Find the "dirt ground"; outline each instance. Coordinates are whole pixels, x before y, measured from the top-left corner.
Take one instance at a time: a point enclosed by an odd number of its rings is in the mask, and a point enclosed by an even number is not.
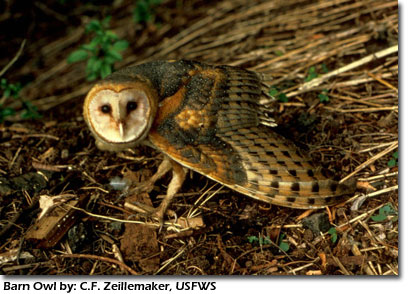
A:
[[[183,1],[165,1],[152,6],[148,22],[134,22],[136,1],[50,1],[36,2],[9,1],[0,8],[0,78],[23,85],[18,99],[6,99],[0,88],[0,110],[9,107],[17,111],[0,122],[0,273],[8,275],[117,275],[140,274],[183,275],[398,275],[398,52],[398,1],[371,0],[287,1]],[[275,130],[305,149],[318,164],[332,170],[338,179],[357,178],[357,192],[347,201],[327,209],[306,211],[268,205],[235,192],[192,171],[170,208],[172,214],[161,228],[156,221],[139,216],[129,205],[137,201],[156,207],[166,192],[170,174],[161,179],[150,194],[130,194],[126,187],[141,185],[156,171],[163,157],[148,146],[116,154],[98,150],[82,116],[82,101],[94,82],[86,80],[85,62],[67,64],[67,57],[80,46],[89,43],[92,37],[84,32],[86,25],[93,19],[101,20],[111,14],[110,29],[129,44],[115,68],[160,59],[190,59],[213,64],[229,64],[257,71],[271,77],[269,85],[282,95],[271,106],[278,125]],[[26,101],[36,108],[41,117],[24,119]],[[40,206],[51,205],[39,221]]]

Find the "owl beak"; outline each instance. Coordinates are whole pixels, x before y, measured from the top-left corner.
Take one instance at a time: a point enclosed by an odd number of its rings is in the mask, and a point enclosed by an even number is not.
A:
[[[121,139],[124,139],[124,124],[121,120],[119,123],[118,121],[118,128]]]

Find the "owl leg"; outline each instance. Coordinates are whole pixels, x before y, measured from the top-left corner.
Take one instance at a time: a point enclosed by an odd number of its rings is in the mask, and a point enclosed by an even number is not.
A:
[[[187,173],[186,169],[182,166],[174,161],[170,161],[173,171],[172,178],[168,186],[167,193],[165,197],[161,203],[155,210],[153,214],[155,216],[156,216],[159,220],[162,224],[164,215],[169,205],[174,197],[181,187],[186,177],[186,173]]]
[[[135,188],[136,189],[131,192],[135,192],[140,193],[145,192],[150,193],[153,189],[155,183],[169,171],[173,168],[171,161],[166,155],[163,160],[159,166],[155,174],[148,180],[143,184]]]
[[[173,173],[172,178],[168,186],[167,193],[165,197],[161,203],[158,207],[154,209],[142,203],[135,203],[141,210],[141,212],[148,213],[155,217],[156,216],[162,224],[164,215],[168,207],[175,195],[181,187],[185,179],[186,175],[186,169],[176,162],[165,156],[164,159],[159,166],[156,173],[144,184],[136,189],[136,191],[132,191],[137,193],[146,192],[148,193],[152,190],[155,183],[159,179],[172,169]]]

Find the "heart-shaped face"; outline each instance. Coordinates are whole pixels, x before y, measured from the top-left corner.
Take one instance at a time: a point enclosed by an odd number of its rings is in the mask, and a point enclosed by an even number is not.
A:
[[[146,138],[146,137],[155,115],[156,105],[151,92],[146,90],[144,86],[139,83],[133,85],[130,83],[123,84],[107,83],[101,83],[93,87],[87,96],[84,105],[84,117],[93,134],[102,147],[106,144],[107,149],[119,150],[126,148],[133,147]]]

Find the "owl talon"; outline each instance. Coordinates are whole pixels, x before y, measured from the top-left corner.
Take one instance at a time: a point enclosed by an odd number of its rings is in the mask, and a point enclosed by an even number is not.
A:
[[[149,184],[153,185],[156,175],[161,174],[165,171],[164,166],[166,166],[167,172],[171,166],[173,169],[173,176],[168,186],[167,193],[165,197],[159,206],[155,208],[142,203],[135,203],[135,209],[141,213],[152,217],[157,218],[161,225],[162,226],[164,220],[164,216],[167,211],[168,207],[175,195],[179,190],[183,183],[186,176],[186,169],[180,165],[167,159],[165,159],[158,169],[157,173],[151,178],[147,184],[148,186]]]
[[[168,212],[167,209],[167,204],[162,204],[156,208],[153,207],[149,205],[139,202],[133,202],[132,205],[133,203],[132,209],[137,212],[137,214],[144,216],[144,217],[156,219],[160,224],[162,228],[162,226],[164,222],[164,215]]]

